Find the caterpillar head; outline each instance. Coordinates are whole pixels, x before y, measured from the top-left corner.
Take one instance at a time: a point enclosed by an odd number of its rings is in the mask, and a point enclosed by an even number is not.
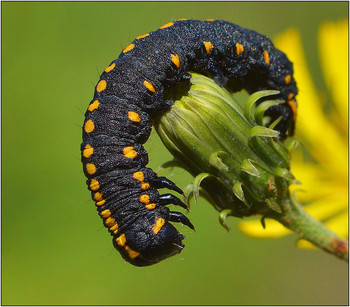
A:
[[[114,246],[121,254],[123,259],[136,266],[147,266],[155,264],[165,259],[181,252],[185,245],[181,243],[185,237],[180,233],[177,230],[172,224],[165,222],[165,224],[161,227],[157,233],[150,227],[135,227],[124,234],[113,240]],[[118,241],[121,236],[124,239]]]

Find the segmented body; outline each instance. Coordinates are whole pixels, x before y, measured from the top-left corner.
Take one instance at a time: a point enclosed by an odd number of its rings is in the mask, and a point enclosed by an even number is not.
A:
[[[196,71],[211,75],[216,82],[235,91],[244,88],[250,92],[266,89],[275,89],[280,91],[280,95],[287,103],[272,107],[268,111],[273,120],[282,116],[282,120],[275,129],[280,131],[282,137],[293,133],[296,110],[295,97],[297,90],[293,75],[292,65],[284,54],[273,46],[270,40],[265,36],[226,21],[216,20],[199,21],[193,20],[179,20],[167,24],[154,32],[139,36],[123,50],[119,57],[108,66],[102,74],[96,87],[94,97],[87,110],[83,127],[82,160],[88,185],[100,215],[113,238],[113,243],[124,259],[137,266],[151,265],[181,251],[183,237],[169,221],[183,223],[193,228],[188,219],[180,212],[171,212],[165,205],[172,203],[185,207],[179,199],[171,194],[160,195],[158,189],[163,187],[182,192],[174,183],[164,177],[158,177],[151,169],[147,168],[148,155],[142,145],[147,141],[151,131],[151,119],[158,113],[171,107],[174,99],[167,98],[167,90],[189,79],[187,71]]]

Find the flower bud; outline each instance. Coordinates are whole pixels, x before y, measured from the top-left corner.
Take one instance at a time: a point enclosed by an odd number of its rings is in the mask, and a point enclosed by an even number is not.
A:
[[[225,227],[225,216],[230,215],[242,217],[257,214],[267,216],[281,212],[280,204],[282,194],[285,195],[289,184],[294,181],[294,177],[289,171],[289,153],[286,147],[278,138],[279,132],[263,125],[265,121],[264,112],[267,108],[283,101],[270,98],[280,92],[271,90],[257,92],[251,95],[243,108],[226,89],[220,87],[211,79],[196,73],[191,73],[191,85],[187,94],[175,102],[170,110],[160,115],[154,122],[157,131],[166,147],[174,156],[195,178],[194,182],[186,189],[187,196],[194,195],[197,200],[199,192],[212,203],[217,210],[221,211],[220,220]],[[256,107],[257,101],[262,102]]]

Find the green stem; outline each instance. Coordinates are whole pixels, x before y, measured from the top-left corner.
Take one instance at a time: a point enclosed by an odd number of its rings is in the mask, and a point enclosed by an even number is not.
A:
[[[282,197],[283,200],[281,204],[282,214],[275,214],[271,217],[283,224],[284,226],[298,234],[301,238],[309,241],[318,247],[348,262],[348,242],[331,231],[318,221],[312,218],[294,198],[289,196],[290,197]]]

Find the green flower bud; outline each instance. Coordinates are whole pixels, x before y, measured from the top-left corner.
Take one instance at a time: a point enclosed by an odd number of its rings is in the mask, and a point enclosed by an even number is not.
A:
[[[271,96],[278,95],[278,91],[263,91],[252,94],[248,99],[243,109],[241,105],[235,101],[229,92],[219,86],[211,79],[196,73],[191,73],[191,86],[187,94],[175,102],[170,110],[160,115],[154,122],[157,131],[166,147],[174,156],[196,179],[186,190],[187,199],[192,193],[197,201],[199,192],[211,202],[217,210],[221,211],[220,220],[225,227],[225,217],[229,215],[242,217],[258,214],[265,216],[281,213],[281,195],[286,195],[289,184],[295,180],[290,171],[289,153],[285,145],[278,139],[279,132],[271,129],[278,121],[266,127],[264,113],[267,108],[283,101],[275,99],[271,101]],[[257,107],[256,102],[263,100]]]

